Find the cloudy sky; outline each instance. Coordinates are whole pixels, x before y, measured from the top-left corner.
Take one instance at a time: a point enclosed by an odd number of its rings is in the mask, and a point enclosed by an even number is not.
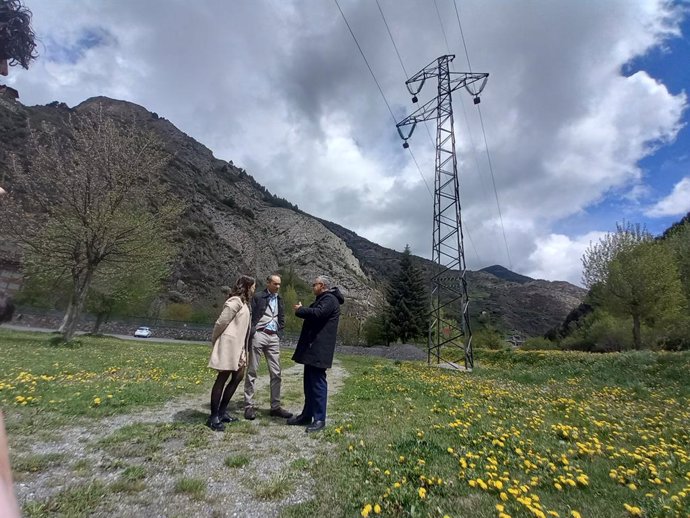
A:
[[[402,146],[394,124],[415,109],[403,81],[441,55],[454,53],[453,70],[491,73],[478,110],[467,93],[457,92],[454,103],[467,262],[472,270],[497,263],[532,277],[581,283],[580,257],[588,244],[623,220],[643,223],[655,234],[690,211],[690,142],[686,91],[690,82],[689,3],[657,0],[520,0],[337,0],[383,92],[382,96],[334,0],[116,0],[25,0],[34,15],[34,28],[40,40],[40,57],[28,72],[13,67],[7,79],[28,106],[62,100],[71,106],[98,94],[135,102],[168,119],[222,158],[241,166],[272,191],[314,215],[334,221],[379,244],[400,250],[408,243],[414,253],[429,257],[431,248],[432,199],[426,184],[433,188],[435,126],[418,127],[409,142],[420,169]],[[422,103],[435,96],[436,85],[430,79],[419,96]]]

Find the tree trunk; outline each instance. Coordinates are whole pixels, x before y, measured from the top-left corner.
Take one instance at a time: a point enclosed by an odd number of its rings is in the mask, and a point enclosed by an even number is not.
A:
[[[633,330],[634,348],[637,350],[641,349],[641,341],[640,320],[640,316],[636,314],[633,314]]]
[[[64,341],[69,342],[74,336],[83,308],[86,297],[93,275],[92,269],[88,269],[74,277],[74,286],[66,312],[61,326],[59,330],[62,333]]]
[[[92,332],[93,335],[97,335],[99,333],[101,326],[107,319],[107,313],[105,312],[100,312],[96,314],[96,319]]]

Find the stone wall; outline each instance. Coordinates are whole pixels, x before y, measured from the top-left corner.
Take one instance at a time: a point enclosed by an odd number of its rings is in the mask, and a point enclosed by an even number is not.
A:
[[[13,269],[5,268],[0,268],[0,293],[5,293],[11,296],[17,293],[22,283],[23,277],[21,273]]]

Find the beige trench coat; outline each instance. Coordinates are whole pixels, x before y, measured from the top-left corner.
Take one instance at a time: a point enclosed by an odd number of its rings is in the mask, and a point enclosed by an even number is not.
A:
[[[214,326],[212,334],[213,348],[208,367],[220,371],[235,371],[246,364],[249,335],[251,323],[251,314],[248,306],[237,296],[233,296],[226,301],[222,312]]]

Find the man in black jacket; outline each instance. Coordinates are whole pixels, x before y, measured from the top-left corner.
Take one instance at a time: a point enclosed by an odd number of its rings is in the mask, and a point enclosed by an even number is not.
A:
[[[271,416],[286,418],[292,417],[292,413],[283,409],[280,404],[281,381],[280,352],[280,342],[279,337],[283,334],[285,318],[283,301],[278,293],[281,283],[280,275],[272,274],[266,279],[266,289],[255,295],[252,301],[252,336],[249,347],[248,367],[245,380],[244,395],[245,406],[244,415],[245,419],[252,420],[256,419],[256,412],[253,400],[258,367],[262,352],[266,358],[270,376]]]
[[[345,299],[337,287],[331,287],[331,280],[325,276],[318,276],[311,287],[316,298],[315,302],[305,309],[300,302],[294,306],[296,316],[304,320],[296,350],[292,358],[295,362],[304,365],[304,387],[305,403],[302,411],[299,415],[289,419],[287,423],[291,425],[307,425],[306,432],[317,432],[325,427],[327,401],[327,385],[326,370],[332,366],[341,306]]]

